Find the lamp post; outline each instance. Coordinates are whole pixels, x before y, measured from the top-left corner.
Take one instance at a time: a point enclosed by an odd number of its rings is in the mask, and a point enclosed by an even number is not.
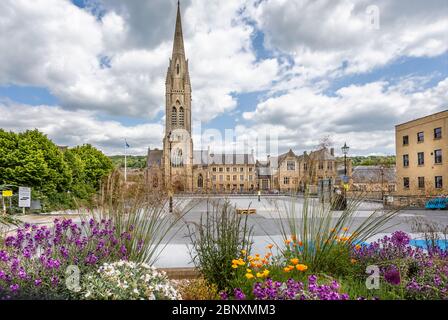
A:
[[[172,153],[172,144],[173,140],[172,136],[172,132],[171,131],[168,135],[169,149],[169,191],[168,189],[169,197],[169,212],[172,213],[173,209],[173,201],[172,174],[172,159],[171,161]]]
[[[344,186],[343,201],[342,205],[345,210],[347,203],[347,195],[346,190],[347,192],[346,183],[348,183],[347,170],[347,155],[349,151],[349,148],[345,142],[343,147],[341,148],[342,152],[344,155],[344,182],[343,180]]]

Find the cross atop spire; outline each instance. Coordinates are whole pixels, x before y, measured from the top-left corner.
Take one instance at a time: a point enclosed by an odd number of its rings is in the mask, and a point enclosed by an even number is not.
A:
[[[180,6],[180,2],[178,1],[176,21],[174,39],[172,56],[179,55],[185,56],[184,47],[183,37],[181,21]]]

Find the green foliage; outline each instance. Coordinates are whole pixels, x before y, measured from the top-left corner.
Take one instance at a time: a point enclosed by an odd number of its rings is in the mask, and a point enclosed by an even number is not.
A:
[[[99,188],[101,179],[112,171],[112,162],[101,152],[90,145],[80,146],[63,152],[44,134],[36,130],[29,130],[21,133],[7,132],[0,128],[0,185],[6,184],[18,186],[27,186],[32,188],[32,198],[41,200],[44,210],[66,209],[76,207],[77,202],[90,199]]]
[[[396,161],[396,157],[394,156],[351,156],[350,159],[352,162],[352,166],[357,166],[361,165],[364,166],[368,166],[383,165],[387,167],[391,167],[395,165]],[[339,157],[341,158],[338,158],[339,161],[343,161],[343,157]]]
[[[210,283],[216,284],[219,290],[225,290],[231,288],[235,277],[235,273],[231,263],[244,249],[248,253],[252,244],[253,228],[249,227],[247,215],[242,216],[236,213],[236,209],[229,204],[228,200],[223,203],[217,202],[212,204],[211,211],[208,205],[205,217],[201,217],[199,225],[193,230],[189,229],[189,235],[192,245],[192,250],[190,254],[195,265],[200,271],[206,280]]]
[[[145,168],[146,164],[147,158],[146,156],[132,156],[128,155],[127,158],[127,167],[130,168]],[[109,157],[112,162],[114,167],[117,168],[124,168],[124,155],[115,155]]]

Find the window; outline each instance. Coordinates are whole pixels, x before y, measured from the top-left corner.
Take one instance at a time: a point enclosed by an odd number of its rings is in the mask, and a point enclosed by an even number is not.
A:
[[[424,142],[424,132],[418,132],[417,135],[417,142]]]
[[[226,169],[226,172],[230,172],[230,168],[228,166]]]
[[[333,170],[333,166],[332,162],[328,161],[330,162],[327,162],[327,170],[332,171]]]
[[[158,178],[155,174],[153,177],[153,188],[157,188],[158,186]]]
[[[425,178],[423,177],[418,177],[418,188],[421,189],[425,189]]]
[[[216,181],[216,175],[212,175],[212,181]]]
[[[233,175],[233,181],[237,181],[237,175]]]
[[[220,175],[219,177],[219,181],[222,182],[223,182],[223,175]]]
[[[180,70],[179,62],[178,64],[177,62],[176,69],[177,74],[179,74]]]
[[[202,174],[199,174],[197,184],[198,184],[198,188],[203,188],[203,179]]]
[[[171,117],[171,122],[172,126],[176,126],[177,122],[177,111],[175,107],[173,105]]]
[[[249,170],[249,172],[252,172],[252,167],[250,167]]]
[[[221,166],[219,169],[219,172],[223,172],[223,168]]]
[[[240,169],[240,172],[243,172],[244,170],[244,168],[242,166]]]
[[[244,175],[240,175],[240,181],[244,181]]]
[[[304,171],[307,171],[308,167],[308,166],[305,162],[304,164]]]
[[[237,168],[235,167],[233,167],[233,172],[236,172],[237,170]]]
[[[441,164],[442,162],[442,150],[440,149],[438,149],[434,151],[434,160],[436,164]]]
[[[254,176],[250,175],[249,176],[249,181],[252,181],[253,178],[252,177]]]
[[[231,180],[230,175],[227,175],[226,178],[227,181],[230,181]]]
[[[284,177],[284,179],[283,183],[286,185],[288,185],[290,181],[290,178],[288,177]]]
[[[215,172],[217,171],[215,166],[214,168],[213,166],[212,171]]]
[[[180,126],[184,126],[184,108],[181,106],[179,109],[179,124]]]
[[[439,189],[443,188],[443,185],[442,176],[435,176],[435,188]]]
[[[440,127],[436,128],[434,130],[434,139],[441,139],[442,135],[442,128]]]
[[[420,152],[416,155],[418,155],[418,165],[424,165],[424,152]]]
[[[323,170],[324,166],[324,162],[323,161],[319,161],[318,168],[319,170]]]
[[[410,185],[409,177],[404,177],[403,180],[403,185],[404,189],[409,189]]]
[[[408,145],[409,143],[409,136],[407,135],[405,136],[403,136],[403,145]]]
[[[409,165],[409,156],[410,155],[407,154],[403,155],[403,165],[404,167],[408,167]]]
[[[294,171],[295,169],[295,161],[287,161],[287,170],[290,171]]]

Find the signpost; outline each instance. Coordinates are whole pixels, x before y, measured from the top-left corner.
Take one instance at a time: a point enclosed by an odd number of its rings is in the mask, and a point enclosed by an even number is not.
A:
[[[25,208],[27,208],[31,207],[31,188],[27,187],[19,187],[19,193],[18,206],[22,208],[23,208],[23,212],[25,215]]]

